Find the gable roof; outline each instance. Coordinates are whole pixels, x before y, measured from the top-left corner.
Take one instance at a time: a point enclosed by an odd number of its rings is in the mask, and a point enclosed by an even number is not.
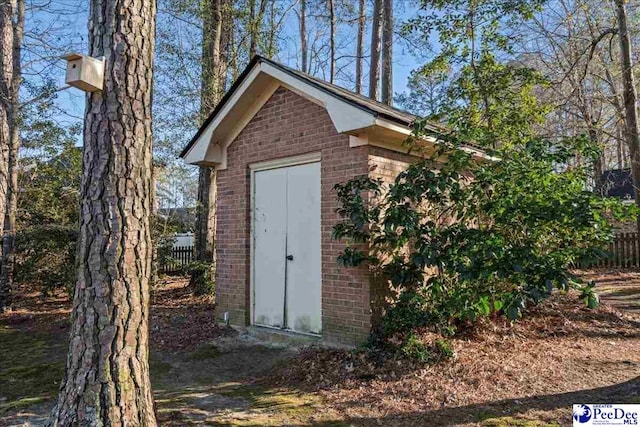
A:
[[[275,62],[266,58],[258,57],[265,61],[289,73],[307,81],[317,86],[338,97],[346,102],[350,102],[379,117],[394,121],[400,124],[410,126],[419,116],[386,104],[320,79],[308,74]],[[437,133],[446,133],[450,131],[442,125],[430,122],[429,121],[427,129]]]
[[[316,88],[374,116],[389,120],[403,126],[410,126],[419,117],[408,112],[395,108],[328,82],[322,80],[300,71],[291,68],[256,54],[250,62],[223,97],[179,155],[179,157],[183,158],[209,125],[224,108],[257,64],[262,63],[268,64],[292,77],[302,80]],[[434,123],[429,123],[426,129],[434,133],[439,134],[449,133],[445,127]]]
[[[379,102],[309,75],[260,56],[255,56],[179,155],[188,163],[225,169],[227,165],[227,149],[243,129],[279,87],[283,87],[321,106],[327,111],[336,131],[349,136],[349,146],[354,147],[362,145],[375,145],[406,153],[407,149],[402,143],[412,134],[412,125],[419,117],[415,115]],[[435,123],[427,122],[424,127],[426,134],[420,139],[430,147],[453,133],[450,129]],[[478,158],[491,159],[481,147],[466,143],[461,148]]]

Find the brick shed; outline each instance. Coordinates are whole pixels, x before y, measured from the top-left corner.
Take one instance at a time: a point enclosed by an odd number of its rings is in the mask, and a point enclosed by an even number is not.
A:
[[[181,157],[190,164],[211,166],[217,170],[216,282],[217,316],[228,311],[231,324],[260,326],[319,336],[327,342],[356,345],[366,340],[381,300],[382,286],[371,275],[366,267],[346,269],[338,266],[336,260],[345,243],[331,240],[332,227],[339,221],[334,185],[358,176],[370,174],[390,181],[413,160],[401,145],[410,133],[414,116],[263,58],[255,57],[183,151]],[[435,137],[424,139],[426,145],[436,143]],[[433,125],[434,136],[442,130]]]

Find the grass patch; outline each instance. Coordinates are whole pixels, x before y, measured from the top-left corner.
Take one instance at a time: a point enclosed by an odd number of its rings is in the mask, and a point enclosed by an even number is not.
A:
[[[65,338],[56,335],[22,331],[5,326],[0,324],[0,396],[5,400],[0,406],[0,413],[21,408],[50,399],[54,398],[58,391],[64,372],[65,359],[67,347]]]
[[[163,377],[171,371],[172,367],[171,365],[152,353],[149,357],[150,376],[153,378],[159,377],[157,378]]]
[[[210,344],[204,344],[196,349],[196,350],[188,354],[188,358],[192,360],[200,361],[204,360],[213,359],[218,357],[223,353],[219,349],[214,346]]]
[[[0,415],[4,415],[10,411],[16,412],[21,410],[32,406],[38,404],[48,401],[50,398],[50,396],[45,396],[41,397],[35,397],[23,398],[14,400],[4,403],[0,404]]]
[[[558,427],[561,425],[557,423],[549,423],[537,420],[522,419],[506,416],[507,417],[490,418],[483,421],[481,425],[488,427]]]
[[[322,418],[320,409],[322,400],[315,394],[302,392],[281,388],[267,388],[261,386],[231,383],[220,387],[216,392],[224,396],[236,399],[242,399],[249,402],[250,417],[231,417],[223,419],[219,425],[245,426],[273,426],[306,424],[311,417]],[[326,420],[321,424],[328,426],[347,426],[350,424],[334,420]]]

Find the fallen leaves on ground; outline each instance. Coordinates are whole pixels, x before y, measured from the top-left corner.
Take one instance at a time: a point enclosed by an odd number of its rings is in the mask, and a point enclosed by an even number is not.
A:
[[[468,408],[487,403],[504,401],[512,405],[529,398],[554,396],[583,389],[594,389],[632,381],[624,393],[631,398],[640,394],[640,321],[636,316],[622,312],[606,303],[593,311],[581,305],[576,294],[564,295],[557,294],[539,306],[531,309],[523,320],[513,323],[502,318],[484,322],[473,330],[450,340],[456,356],[451,360],[431,365],[417,364],[401,358],[382,359],[374,353],[363,350],[354,352],[314,348],[306,350],[295,360],[275,373],[266,381],[287,387],[302,387],[308,391],[319,391],[328,405],[337,409],[350,420],[385,419],[406,416],[412,417],[418,414],[450,416],[443,408]],[[557,397],[558,405],[564,405],[567,415],[572,402]],[[473,410],[470,420],[477,419],[477,410]],[[464,418],[459,418],[457,423],[463,423]]]
[[[151,303],[150,336],[152,349],[163,350],[194,350],[200,345],[221,336],[230,335],[236,333],[233,329],[218,325],[214,313],[214,297],[209,295],[195,296],[187,285],[188,279],[180,276],[174,277],[169,276],[163,279],[154,290]]]

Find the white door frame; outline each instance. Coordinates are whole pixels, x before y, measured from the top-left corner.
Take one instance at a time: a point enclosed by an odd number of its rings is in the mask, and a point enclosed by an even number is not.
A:
[[[311,163],[321,162],[321,152],[313,152],[305,154],[291,157],[270,160],[249,164],[250,174],[250,254],[250,324],[254,326],[255,303],[254,298],[254,285],[255,281],[254,277],[255,243],[255,233],[254,229],[255,225],[254,217],[255,197],[255,173],[261,171],[301,165]],[[322,229],[322,209],[321,211],[321,231]],[[319,177],[322,183],[322,172]],[[306,334],[317,336],[317,334]],[[322,185],[321,187],[321,195],[322,193]],[[301,334],[305,333],[295,332]]]

